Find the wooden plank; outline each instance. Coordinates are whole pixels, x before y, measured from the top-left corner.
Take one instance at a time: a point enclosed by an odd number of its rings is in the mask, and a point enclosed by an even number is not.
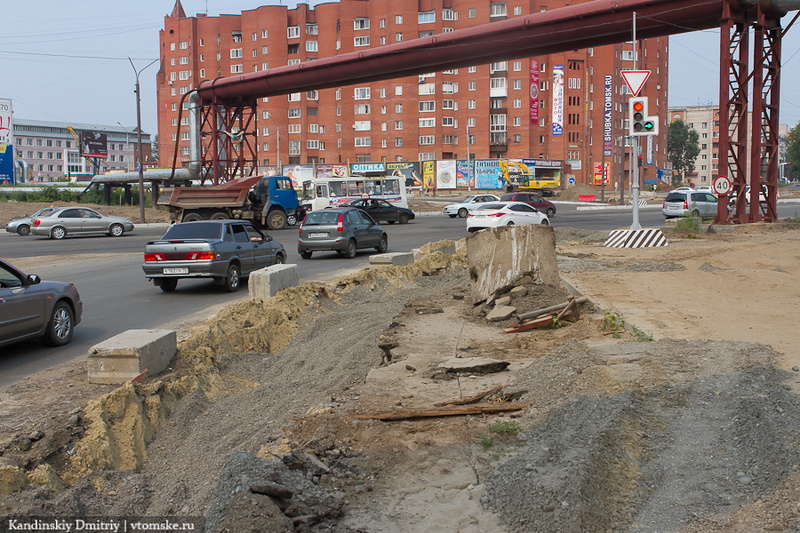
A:
[[[469,397],[456,399],[445,402],[433,404],[437,407],[440,407],[458,405],[465,405],[475,403],[482,400],[488,396],[502,389],[509,384],[505,383],[486,391]]]
[[[361,420],[370,420],[393,421],[406,420],[418,418],[424,418],[486,414],[517,411],[521,410],[533,404],[530,403],[508,403],[504,404],[484,404],[465,407],[447,407],[417,410],[377,413],[359,414],[349,415],[353,418]]]

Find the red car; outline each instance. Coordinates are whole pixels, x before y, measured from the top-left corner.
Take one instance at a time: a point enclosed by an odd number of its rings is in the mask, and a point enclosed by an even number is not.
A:
[[[501,201],[513,201],[526,203],[536,208],[540,211],[546,214],[548,218],[554,218],[556,211],[556,206],[551,202],[542,198],[539,194],[524,192],[515,192],[513,193],[507,193],[501,197]]]

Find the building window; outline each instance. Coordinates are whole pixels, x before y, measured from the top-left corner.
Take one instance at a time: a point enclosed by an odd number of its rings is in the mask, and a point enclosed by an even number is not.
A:
[[[403,112],[403,104],[401,104],[397,103],[399,104],[395,104],[395,113],[399,114]]]
[[[492,17],[507,16],[507,3],[490,3],[490,16]]]
[[[454,21],[457,20],[457,12],[450,8],[444,8],[442,11],[442,20],[450,21]]]
[[[469,82],[468,83],[468,90],[471,91],[476,91],[476,83],[475,81],[471,81]]]
[[[230,52],[230,57],[231,59],[235,59],[242,58],[243,55],[241,47],[240,49],[231,49]]]
[[[418,24],[433,23],[435,22],[435,11],[428,11],[424,12],[418,12]]]
[[[513,13],[516,16],[518,16],[522,14],[522,7],[520,6],[514,6]]]
[[[354,114],[359,115],[366,115],[370,113],[370,104],[356,104],[354,108]]]
[[[306,41],[306,51],[309,52],[317,52],[318,50],[318,45],[317,41]]]
[[[506,114],[491,114],[490,117],[490,132],[503,132],[507,131]]]
[[[443,82],[442,87],[442,93],[445,94],[453,94],[457,92],[457,83],[453,82]]]
[[[469,8],[468,12],[468,16],[471,20],[472,19],[476,18],[476,8]]]
[[[419,136],[418,143],[420,145],[434,145],[435,143],[435,136],[431,135],[428,135],[424,136]]]
[[[307,145],[307,149],[312,149],[314,150],[319,149],[319,141],[317,140],[308,140],[306,141]]]
[[[370,131],[371,129],[371,121],[358,121],[354,122],[353,127],[354,131]]]
[[[631,50],[623,50],[621,54],[621,58],[622,60],[626,60],[633,61],[634,59],[634,52]]]
[[[242,42],[242,36],[241,32],[233,32],[232,35],[232,40],[234,43],[238,43]]]
[[[301,109],[299,108],[291,108],[289,109],[288,110],[288,118],[297,118],[301,117]]]
[[[453,110],[457,109],[457,107],[454,100],[442,100],[442,109],[449,109]]]
[[[432,112],[436,110],[435,101],[420,101],[419,104],[419,111],[422,112]]]
[[[354,88],[354,100],[361,100],[370,99],[370,89],[371,88],[367,87]]]
[[[316,24],[306,24],[306,34],[309,35],[318,35],[318,25]]]
[[[298,64],[302,61],[299,59],[290,59],[287,61],[287,65],[293,65]]]
[[[262,29],[261,32],[261,38],[265,39],[269,37],[269,30],[267,29]]]
[[[242,73],[243,71],[243,65],[239,64],[237,65],[231,65],[231,73],[233,74]]]
[[[360,17],[354,19],[354,30],[365,30],[370,28],[370,22],[369,18]]]
[[[188,80],[190,72],[188,71],[181,71],[179,74],[179,79],[182,80]]]
[[[432,95],[436,93],[436,83],[424,83],[418,85],[418,95]]]
[[[398,131],[403,130],[403,121],[395,121],[394,123],[394,127],[395,131]]]
[[[402,147],[403,145],[403,138],[399,137],[394,139],[394,146],[397,147]]]
[[[579,78],[569,78],[568,81],[568,88],[571,89],[580,89],[581,87],[581,79]]]
[[[298,26],[289,26],[291,27],[287,27],[287,38],[298,38],[300,35],[300,27]]]
[[[370,37],[368,36],[358,36],[354,38],[354,46],[357,47],[369,46],[370,44]]]
[[[420,118],[419,121],[419,128],[434,127],[435,127],[436,123],[435,125],[436,119],[434,118]]]
[[[504,72],[507,71],[507,64],[506,60],[501,62],[490,63],[490,73],[500,72]]]
[[[476,109],[476,100],[468,100],[468,109]]]
[[[442,117],[442,126],[445,127],[454,127],[455,125],[455,119],[452,117]]]
[[[355,146],[358,147],[367,147],[371,146],[371,138],[369,137],[357,137],[353,140],[355,140]]]
[[[181,41],[179,47],[181,50],[188,49],[188,41]]]

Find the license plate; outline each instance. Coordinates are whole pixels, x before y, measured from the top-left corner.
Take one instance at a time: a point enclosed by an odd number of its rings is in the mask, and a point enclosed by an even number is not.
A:
[[[669,210],[677,210],[681,209],[681,206],[677,205],[668,205],[667,208]]]
[[[163,268],[163,274],[187,274],[190,272],[189,271],[188,267],[177,267],[175,268]]]
[[[311,238],[323,238],[327,236],[327,234],[323,233],[310,233],[309,236]]]

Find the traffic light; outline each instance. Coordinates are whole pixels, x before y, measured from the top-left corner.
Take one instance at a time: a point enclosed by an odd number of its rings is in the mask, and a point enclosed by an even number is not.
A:
[[[648,115],[648,97],[635,97],[629,99],[629,136],[638,136],[657,135],[659,130],[658,125],[658,117]]]

